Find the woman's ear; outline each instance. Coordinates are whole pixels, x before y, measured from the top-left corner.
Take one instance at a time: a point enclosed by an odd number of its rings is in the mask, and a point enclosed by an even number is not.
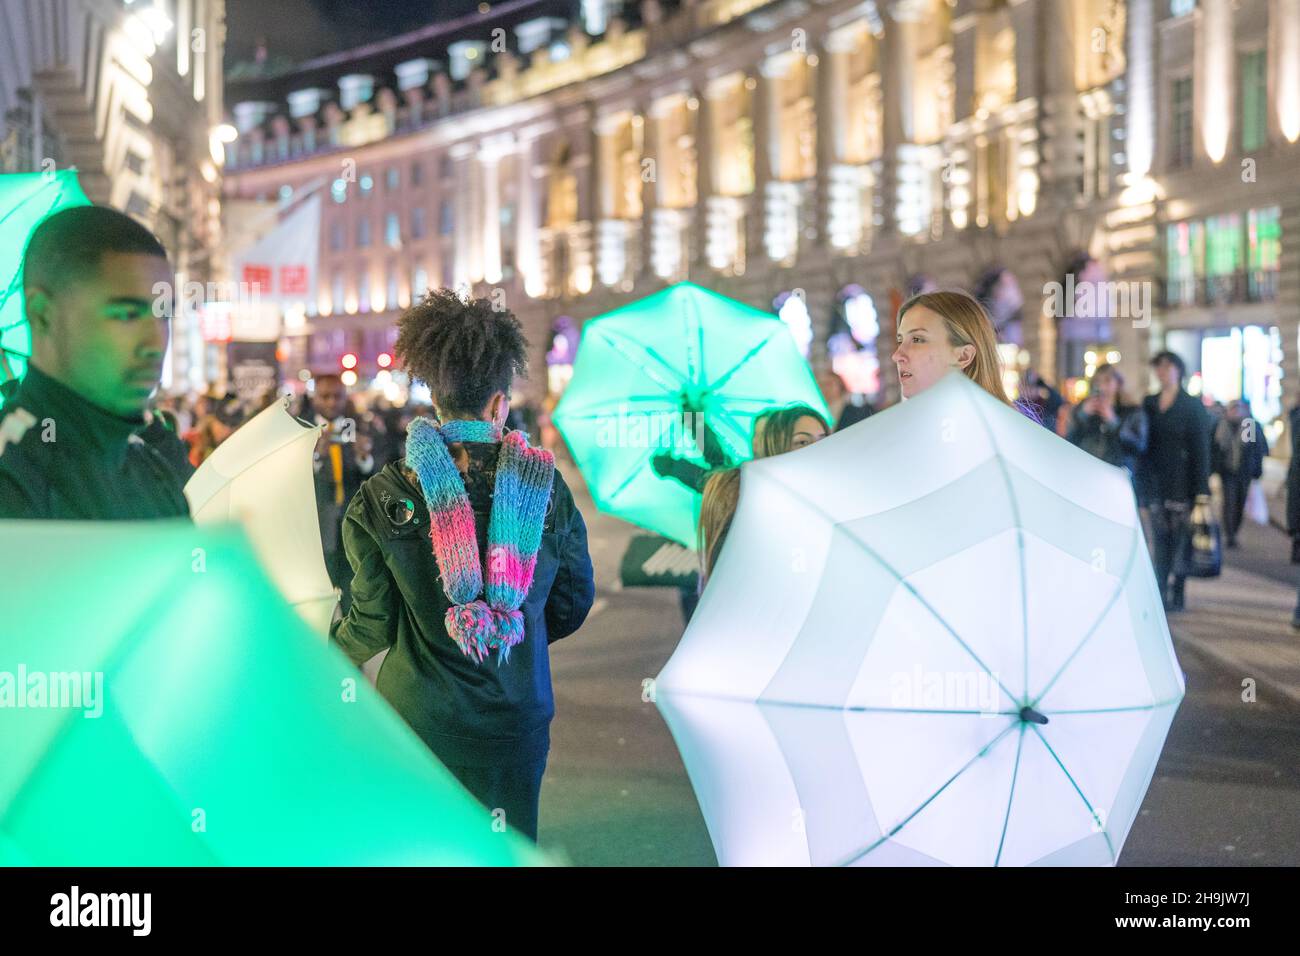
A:
[[[957,351],[957,364],[960,369],[966,369],[973,361],[976,354],[976,349],[974,345],[967,344],[959,347]]]

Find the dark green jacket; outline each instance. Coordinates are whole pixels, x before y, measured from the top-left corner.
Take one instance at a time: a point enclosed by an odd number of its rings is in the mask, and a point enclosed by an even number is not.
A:
[[[377,679],[378,690],[445,764],[466,767],[536,759],[549,749],[549,725],[554,713],[548,644],[574,632],[583,622],[595,597],[585,524],[559,471],[555,475],[532,585],[522,607],[526,636],[501,666],[495,654],[478,664],[464,656],[445,630],[444,618],[450,603],[442,587],[430,540],[430,518],[417,482],[400,462],[393,462],[363,483],[344,518],[343,544],[353,571],[351,609],[331,630],[331,640],[358,665],[389,647]],[[490,469],[500,445],[493,443],[466,443],[472,461],[465,485],[475,514],[480,556],[486,555],[492,486]]]
[[[143,419],[128,419],[111,414],[31,365],[25,378],[0,420],[0,519],[133,520],[190,516],[181,478],[142,437]]]

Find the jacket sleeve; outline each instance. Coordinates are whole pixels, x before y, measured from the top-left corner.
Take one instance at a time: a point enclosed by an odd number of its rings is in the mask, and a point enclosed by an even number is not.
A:
[[[349,507],[343,523],[342,537],[346,555],[353,570],[351,606],[347,615],[334,622],[331,628],[330,641],[344,651],[354,664],[360,665],[391,645],[395,630],[395,586],[379,545],[368,524],[366,502],[363,495],[357,494]]]
[[[1199,496],[1210,496],[1209,486],[1211,434],[1214,426],[1209,414],[1196,399],[1193,409],[1196,426],[1191,455],[1193,494]]]
[[[1149,423],[1145,411],[1139,407],[1129,411],[1125,416],[1119,429],[1118,436],[1122,448],[1129,455],[1141,455],[1146,449],[1148,442]]]
[[[1065,437],[1068,442],[1077,446],[1083,437],[1085,420],[1088,416],[1082,410],[1082,406],[1078,406],[1071,413],[1069,417],[1069,425]]]
[[[545,614],[549,644],[575,632],[585,620],[594,600],[594,575],[588,547],[585,523],[564,480],[557,470],[555,480],[559,566],[547,599]]]

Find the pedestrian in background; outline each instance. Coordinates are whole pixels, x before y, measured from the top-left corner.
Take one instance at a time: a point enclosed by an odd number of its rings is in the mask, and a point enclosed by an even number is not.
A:
[[[1136,472],[1138,458],[1146,450],[1148,439],[1148,421],[1143,407],[1128,402],[1123,392],[1124,380],[1118,369],[1109,363],[1097,367],[1091,380],[1089,396],[1073,410],[1067,435],[1068,441],[1111,465],[1126,469],[1131,480]]]
[[[1149,425],[1147,448],[1138,461],[1138,500],[1146,509],[1151,527],[1154,570],[1167,611],[1183,611],[1185,604],[1185,577],[1178,572],[1179,559],[1190,543],[1190,522],[1193,506],[1209,504],[1210,420],[1201,402],[1184,390],[1185,362],[1172,351],[1161,351],[1151,361],[1161,389],[1144,400],[1143,406]]]
[[[701,569],[696,599],[689,604],[692,612],[713,568],[730,527],[738,501],[741,471],[739,467],[719,469],[710,474],[704,485],[699,526],[697,532]],[[768,410],[755,418],[753,446],[755,459],[775,456],[806,447],[830,435],[829,425],[818,412],[806,405],[795,404],[781,408]]]
[[[1219,476],[1223,495],[1222,508],[1222,520],[1226,548],[1236,548],[1238,535],[1244,516],[1247,498],[1252,482],[1263,476],[1263,459],[1269,455],[1269,449],[1262,424],[1251,416],[1249,402],[1243,399],[1228,403],[1223,418],[1214,429],[1211,456],[1212,471]]]
[[[1286,477],[1287,499],[1287,530],[1291,538],[1291,564],[1300,566],[1300,403],[1289,412],[1288,431],[1291,443],[1291,456]],[[1297,589],[1297,602],[1291,622],[1292,629],[1300,630],[1300,585]]]
[[[325,374],[315,378],[315,387],[308,404],[309,420],[322,427],[313,458],[314,481],[320,531],[326,566],[332,584],[341,591],[341,610],[346,613],[350,605],[352,570],[348,563],[342,540],[342,526],[347,508],[365,478],[375,471],[372,439],[359,425],[356,414],[349,401],[346,388],[339,375]]]

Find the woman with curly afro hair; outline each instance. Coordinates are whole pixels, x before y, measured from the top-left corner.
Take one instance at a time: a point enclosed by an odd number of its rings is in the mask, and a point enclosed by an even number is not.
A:
[[[526,374],[528,346],[517,318],[487,299],[466,300],[446,289],[430,292],[401,316],[395,353],[407,373],[430,389],[437,418],[417,417],[408,425],[406,458],[391,463],[361,486],[344,519],[343,542],[353,572],[351,608],[331,629],[331,640],[358,665],[387,650],[375,686],[466,788],[510,828],[536,840],[540,787],[549,748],[549,728],[554,710],[547,645],[578,630],[595,597],[585,524],[550,452],[531,446],[525,434],[505,428],[514,378]]]

